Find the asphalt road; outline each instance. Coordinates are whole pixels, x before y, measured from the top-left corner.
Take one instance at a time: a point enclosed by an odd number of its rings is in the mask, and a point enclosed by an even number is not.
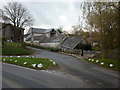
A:
[[[81,59],[66,55],[56,53],[38,49],[32,49],[36,51],[36,52],[34,55],[34,56],[41,57],[49,58],[53,60],[59,64],[59,66],[58,67],[49,69],[50,70],[41,71],[30,69],[24,68],[22,67],[9,64],[3,64],[2,67],[3,73],[2,71],[3,76],[2,83],[3,88],[118,88],[118,72],[111,70],[105,69],[96,65],[89,63]]]

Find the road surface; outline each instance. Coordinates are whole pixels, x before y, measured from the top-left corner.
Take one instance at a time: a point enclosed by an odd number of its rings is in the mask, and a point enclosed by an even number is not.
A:
[[[3,63],[3,80],[2,78],[3,84],[3,88],[118,88],[118,72],[111,70],[106,69],[90,63],[83,60],[79,58],[77,58],[70,56],[56,53],[39,49],[37,49],[33,48],[33,49],[36,53],[35,52],[34,56],[41,57],[49,58],[53,60],[59,64],[59,66],[58,67],[40,71],[26,68],[14,65],[8,64]]]

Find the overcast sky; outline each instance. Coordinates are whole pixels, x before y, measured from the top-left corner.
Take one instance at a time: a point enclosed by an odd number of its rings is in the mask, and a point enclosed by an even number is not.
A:
[[[35,21],[33,27],[42,28],[57,28],[61,26],[63,26],[63,29],[69,31],[71,31],[71,27],[74,25],[78,25],[79,23],[78,18],[79,20],[79,15],[81,15],[80,4],[82,2],[74,2],[70,1],[64,2],[47,2],[49,1],[45,2],[33,2],[33,0],[29,2],[28,1],[24,2],[21,3],[27,8],[29,12],[33,17]],[[6,4],[8,2],[3,2],[0,6],[2,6]]]
[[[78,18],[81,13],[80,8],[80,1],[79,3],[77,2],[72,3],[74,2],[26,2],[24,3],[23,3],[28,9],[35,19],[35,23],[34,24],[35,27],[46,28],[58,28],[59,26],[63,26],[63,28],[68,30],[69,28],[70,30],[71,26],[79,24],[78,23]]]
[[[79,23],[79,16],[81,16],[82,11],[80,7],[80,5],[82,1],[87,1],[85,0],[11,0],[14,1],[21,1],[23,5],[27,8],[31,15],[34,17],[35,21],[33,27],[42,28],[58,28],[59,26],[63,26],[63,29],[69,31],[69,32],[71,31],[71,27],[75,25],[78,25]],[[2,0],[0,3],[0,8],[8,2],[12,1],[10,0]]]

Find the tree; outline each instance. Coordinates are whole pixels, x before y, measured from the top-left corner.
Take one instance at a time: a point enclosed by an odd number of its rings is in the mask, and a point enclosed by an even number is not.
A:
[[[7,20],[16,27],[25,28],[23,27],[29,26],[33,24],[33,19],[31,15],[30,15],[28,11],[21,3],[15,2],[8,2],[10,3],[6,3],[8,4],[3,7],[3,10],[4,14],[3,12],[4,15],[2,16],[7,17]]]
[[[84,31],[78,26],[80,25],[75,25],[77,26],[72,26],[73,32],[72,30],[72,34],[77,35],[83,36]]]
[[[108,56],[106,55],[110,53],[110,50],[118,49],[118,43],[120,40],[118,38],[119,35],[118,34],[119,30],[120,26],[119,28],[119,23],[118,23],[120,19],[119,16],[120,10],[119,6],[120,8],[120,2],[91,2],[93,3],[89,2],[91,3],[83,3],[83,5],[84,15],[86,16],[86,20],[89,25],[99,33],[100,33],[100,38],[99,38],[101,46],[102,57]]]
[[[31,15],[30,15],[28,11],[21,3],[17,2],[8,2],[7,5],[4,6],[2,12],[2,18],[5,22],[6,23],[10,23],[13,31],[14,37],[15,37],[13,41],[15,42],[19,42],[18,39],[18,34],[24,31],[21,31],[26,27],[30,27],[33,23],[33,19]]]

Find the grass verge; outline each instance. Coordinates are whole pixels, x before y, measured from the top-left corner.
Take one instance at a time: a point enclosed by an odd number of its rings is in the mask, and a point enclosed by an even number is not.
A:
[[[26,67],[34,69],[42,70],[47,69],[51,67],[58,65],[57,64],[53,64],[53,61],[48,60],[50,59],[44,58],[38,58],[24,57],[18,57],[20,58],[16,57],[3,57],[2,60],[2,62],[13,64],[20,66]],[[37,66],[38,64],[42,64],[43,67],[39,68]],[[34,68],[32,65],[32,64],[36,64]],[[28,62],[25,64],[23,63]]]
[[[85,60],[92,63],[96,64],[100,66],[102,66],[106,68],[112,69],[118,71],[120,71],[120,61],[119,60],[109,59],[103,58],[105,59],[97,58],[87,58],[83,59]],[[101,65],[102,61],[104,63],[105,64]],[[111,64],[114,66],[110,67],[110,65]],[[99,62],[96,62],[97,61]]]
[[[2,55],[29,55],[33,53],[33,51],[29,49],[25,48],[25,45],[21,43],[11,42],[4,42],[4,45],[2,47]]]
[[[4,47],[3,45],[2,50],[2,55],[29,55],[33,53],[33,51],[29,49],[25,48],[14,47],[6,46]]]

